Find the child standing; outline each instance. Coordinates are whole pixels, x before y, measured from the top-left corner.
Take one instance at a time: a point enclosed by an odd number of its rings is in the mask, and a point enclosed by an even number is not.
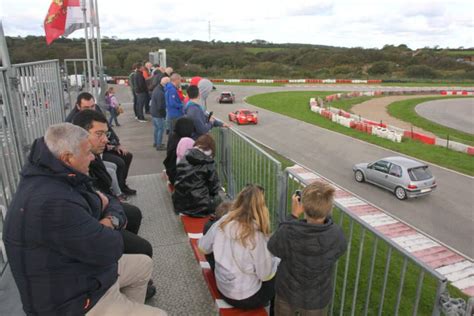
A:
[[[334,223],[330,215],[332,209],[335,190],[330,184],[319,182],[314,182],[303,189],[301,198],[296,195],[292,196],[292,212],[287,221],[283,222],[268,242],[268,248],[272,254],[280,258],[281,262],[278,268],[276,281],[275,315],[294,315],[298,312],[303,315],[323,316],[327,314],[327,307],[331,300],[333,288],[333,267],[339,257],[343,255],[347,248],[347,244],[341,227]],[[303,212],[306,217],[302,220],[298,219]]]
[[[111,126],[113,126],[112,121],[114,120],[117,127],[121,126],[118,122],[117,118],[119,114],[118,111],[119,103],[115,95],[115,92],[113,87],[109,87],[108,91],[107,91],[105,96],[106,98],[106,102],[108,106],[108,109],[110,113],[109,124]]]

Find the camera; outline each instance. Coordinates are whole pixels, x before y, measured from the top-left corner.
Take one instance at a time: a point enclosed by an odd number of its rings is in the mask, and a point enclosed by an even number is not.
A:
[[[302,193],[302,191],[301,190],[297,190],[296,189],[295,194],[298,198],[298,201],[301,201]]]

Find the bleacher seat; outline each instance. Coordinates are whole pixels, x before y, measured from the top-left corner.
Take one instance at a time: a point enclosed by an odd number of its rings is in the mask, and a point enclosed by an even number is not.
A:
[[[205,224],[209,219],[208,217],[202,218],[195,218],[188,216],[182,215],[181,218],[185,232],[187,233],[192,248],[195,256],[201,267],[204,278],[208,286],[210,292],[215,302],[221,316],[267,316],[267,313],[264,308],[260,308],[251,310],[244,310],[232,307],[223,300],[217,288],[215,277],[213,272],[210,268],[205,256],[198,250],[198,241],[202,236],[203,229]]]

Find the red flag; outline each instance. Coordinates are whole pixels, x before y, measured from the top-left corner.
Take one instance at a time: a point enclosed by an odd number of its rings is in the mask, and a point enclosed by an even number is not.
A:
[[[51,44],[52,42],[63,34],[64,34],[67,15],[68,0],[53,0],[50,6],[46,17],[44,22],[44,26],[47,44]]]

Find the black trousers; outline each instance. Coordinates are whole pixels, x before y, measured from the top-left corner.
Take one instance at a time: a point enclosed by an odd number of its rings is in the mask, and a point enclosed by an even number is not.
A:
[[[262,283],[262,285],[258,292],[248,298],[241,300],[236,300],[223,296],[224,301],[233,306],[242,309],[253,309],[267,306],[274,299],[275,293],[275,277],[270,280]],[[270,304],[270,310],[273,304]],[[271,310],[271,315],[273,314]]]
[[[126,180],[128,176],[129,169],[133,158],[133,154],[129,152],[125,155],[121,155],[115,151],[105,151],[103,154],[103,160],[111,162],[117,165],[117,178],[119,186],[122,190],[126,188]]]
[[[137,207],[133,205],[126,203],[122,203],[123,208],[128,220],[126,229],[122,230],[121,231],[124,243],[124,254],[143,254],[148,255],[151,259],[153,255],[153,250],[151,245],[148,241],[141,237],[137,235],[141,224],[142,216],[141,210]]]

